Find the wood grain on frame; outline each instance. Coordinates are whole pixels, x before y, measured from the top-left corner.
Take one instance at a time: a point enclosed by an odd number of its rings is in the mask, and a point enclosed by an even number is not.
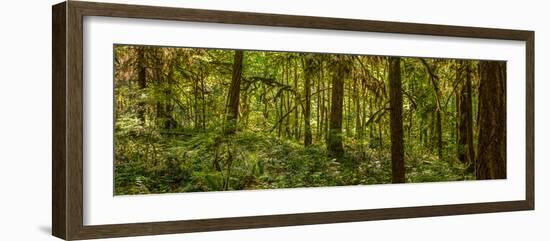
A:
[[[52,163],[52,232],[54,236],[69,240],[193,232],[317,224],[377,220],[511,211],[530,210],[534,209],[534,32],[529,31],[451,26],[332,18],[266,14],[130,5],[69,1],[52,6],[52,13]],[[292,214],[161,222],[88,226],[83,225],[83,57],[83,16],[100,16],[236,24],[324,29],[458,37],[525,41],[526,46],[526,199],[499,202],[413,207]]]
[[[66,148],[65,144],[66,118],[66,98],[66,73],[65,69],[66,63],[66,31],[65,4],[59,4],[52,7],[52,105],[52,234],[58,237],[65,238],[66,236],[66,174]]]

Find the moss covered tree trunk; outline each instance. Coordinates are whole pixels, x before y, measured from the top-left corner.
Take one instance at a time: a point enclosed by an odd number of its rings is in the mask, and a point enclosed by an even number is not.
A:
[[[467,164],[471,164],[474,160],[475,154],[473,140],[474,140],[473,133],[473,126],[472,103],[472,91],[471,68],[470,63],[461,63],[464,67],[465,74],[465,78],[459,95],[458,106],[458,157],[461,162]]]
[[[392,172],[392,183],[405,183],[405,178],[404,154],[403,141],[403,134],[402,111],[403,106],[402,93],[401,73],[400,68],[400,58],[394,57],[389,59],[389,71],[390,93],[390,119],[391,141]]]
[[[476,162],[476,177],[478,180],[489,179],[501,179],[506,178],[506,104],[505,100],[506,92],[506,63],[493,61],[480,61],[478,66],[480,73],[479,96],[479,133],[478,154]]]
[[[140,91],[145,91],[145,90],[147,86],[147,74],[145,52],[145,47],[138,47],[137,49],[136,47],[138,61],[137,62],[137,81],[138,87]],[[145,126],[146,119],[145,118],[146,107],[145,106],[145,101],[141,99],[141,96],[138,101],[137,115],[140,122],[142,126]]]
[[[338,159],[342,157],[344,153],[342,138],[342,125],[343,107],[344,87],[345,69],[346,67],[340,55],[335,62],[334,70],[332,76],[332,85],[330,122],[327,145],[328,149],[328,153],[330,157],[333,157]]]
[[[314,63],[313,56],[307,55],[305,60],[304,73],[304,77],[305,81],[304,86],[304,96],[305,100],[304,107],[304,146],[306,147],[312,144],[312,140],[311,121],[310,122],[311,116],[311,81],[313,74]]]
[[[442,160],[443,156],[442,125],[442,118],[441,114],[442,110],[441,96],[442,98],[440,87],[440,81],[439,76],[435,75],[436,64],[433,69],[426,60],[421,58],[420,60],[427,70],[429,75],[430,80],[434,90],[434,96],[436,101],[435,106],[435,118],[431,117],[433,122],[434,118],[435,120],[434,126],[434,130],[430,133],[438,134],[434,137],[437,139],[437,146],[438,160]]]
[[[241,84],[242,74],[243,56],[244,54],[242,50],[236,50],[234,56],[233,68],[232,75],[232,81],[230,87],[228,99],[228,104],[226,118],[226,122],[225,133],[230,134],[235,133],[236,129],[237,121],[239,113],[240,86]]]

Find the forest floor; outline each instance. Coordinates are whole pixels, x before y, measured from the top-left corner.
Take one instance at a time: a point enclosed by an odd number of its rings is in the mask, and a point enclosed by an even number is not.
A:
[[[338,160],[328,157],[325,145],[314,144],[305,148],[301,142],[278,137],[272,134],[243,130],[231,135],[225,135],[218,131],[196,131],[182,130],[168,133],[150,133],[130,134],[122,138],[117,138],[115,148],[115,191],[117,195],[138,194],[238,190],[265,189],[332,186],[377,184],[391,183],[391,158],[389,146],[373,147],[365,143],[345,143],[345,155]],[[474,180],[475,176],[466,170],[465,166],[452,157],[441,161],[426,148],[415,146],[405,146],[406,179],[409,183]]]
[[[339,160],[327,157],[326,146],[314,144],[306,148],[301,143],[258,132],[248,131],[240,131],[233,135],[224,135],[217,131],[203,132],[194,132],[186,131],[167,134],[152,133],[117,140],[115,168],[115,191],[117,195],[132,194],[190,192],[309,187],[355,185],[391,183],[391,162],[389,148],[370,148],[366,144],[352,143],[345,143],[346,154]],[[407,183],[445,181],[474,180],[474,176],[466,172],[464,165],[455,160],[439,161],[437,156],[417,150],[409,152],[417,155],[405,155]]]

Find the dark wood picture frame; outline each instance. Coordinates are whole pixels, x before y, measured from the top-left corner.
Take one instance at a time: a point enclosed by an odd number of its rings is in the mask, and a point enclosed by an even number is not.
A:
[[[422,217],[528,210],[534,210],[534,31],[529,31],[422,24],[331,18],[220,11],[115,4],[69,1],[52,6],[52,23],[52,100],[53,104],[52,123],[52,234],[63,239],[70,240],[193,232],[301,225]],[[423,35],[444,36],[501,40],[517,40],[526,42],[526,133],[526,187],[525,200],[480,203],[342,211],[208,219],[144,223],[89,226],[83,224],[83,16],[100,16],[219,23],[325,29]]]

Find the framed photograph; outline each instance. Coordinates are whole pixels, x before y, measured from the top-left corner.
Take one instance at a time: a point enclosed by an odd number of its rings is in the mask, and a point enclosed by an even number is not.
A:
[[[52,230],[54,236],[69,240],[331,223],[527,210],[534,210],[534,32],[530,31],[332,18],[68,1],[53,6],[53,107]]]

